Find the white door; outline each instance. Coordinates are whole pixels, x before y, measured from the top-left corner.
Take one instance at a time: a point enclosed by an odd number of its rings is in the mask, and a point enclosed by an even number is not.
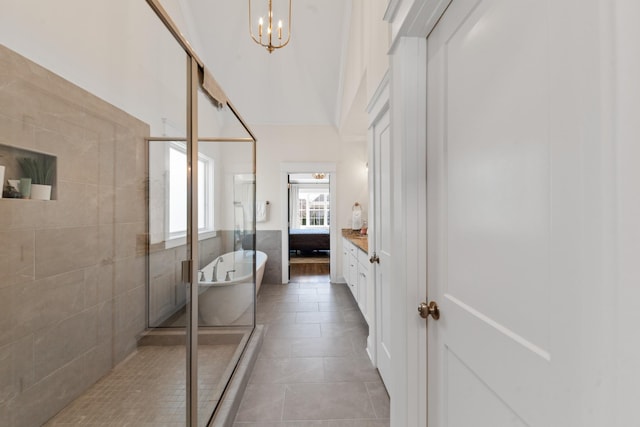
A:
[[[555,36],[563,33],[552,31],[552,2],[527,0],[453,0],[427,40],[428,61],[427,120],[428,271],[428,298],[440,304],[441,320],[428,319],[428,418],[430,427],[583,426],[570,416],[580,390],[569,387],[573,373],[579,371],[571,344],[580,330],[573,314],[580,314],[570,292],[559,291],[574,288],[576,257],[581,251],[579,236],[571,225],[572,217],[579,223],[576,178],[581,173],[578,130],[563,125],[563,116],[570,120],[566,95],[559,87],[558,69],[566,64],[553,62]]]
[[[391,277],[392,237],[391,210],[392,206],[391,187],[391,138],[389,109],[373,125],[374,177],[375,252],[379,259],[379,263],[374,267],[375,279],[376,308],[375,312],[376,332],[376,354],[378,370],[388,390],[390,389],[391,367],[391,304]]]

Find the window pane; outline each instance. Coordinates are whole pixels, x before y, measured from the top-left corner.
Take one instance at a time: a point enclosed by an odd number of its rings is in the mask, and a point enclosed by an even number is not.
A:
[[[329,208],[330,210],[329,201],[330,199],[328,190],[324,189],[300,189],[299,200],[299,209],[301,221],[301,225],[308,227],[329,227]]]

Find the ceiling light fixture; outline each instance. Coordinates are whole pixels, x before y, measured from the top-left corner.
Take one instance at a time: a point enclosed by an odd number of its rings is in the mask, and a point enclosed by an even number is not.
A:
[[[326,173],[314,173],[312,174],[313,178],[314,178],[318,180],[324,179],[326,175],[324,174]]]
[[[288,10],[287,33],[287,37],[283,43],[283,20],[279,19],[277,22],[277,27],[274,27],[274,20],[272,4],[273,0],[268,0],[268,6],[266,22],[263,16],[260,16],[257,22],[257,38],[254,32],[252,13],[252,0],[249,0],[249,28],[251,37],[253,41],[267,49],[271,53],[276,49],[282,48],[289,43],[291,34],[291,0],[288,0],[289,6]],[[273,42],[274,31],[277,31],[277,39],[279,44],[275,45]],[[263,40],[263,32],[266,31],[266,40]]]

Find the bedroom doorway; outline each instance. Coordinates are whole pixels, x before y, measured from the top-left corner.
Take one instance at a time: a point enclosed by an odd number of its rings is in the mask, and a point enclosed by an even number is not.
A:
[[[327,172],[313,172],[309,173],[294,173],[288,174],[288,203],[289,281],[301,283],[326,282],[330,281],[330,263],[331,255],[330,234],[331,212],[331,174]]]
[[[337,275],[338,269],[336,251],[330,250],[337,247],[338,231],[336,217],[337,210],[336,201],[339,195],[336,184],[339,178],[336,170],[337,166],[335,162],[283,162],[280,164],[281,178],[280,183],[281,194],[280,199],[282,203],[280,227],[282,240],[281,247],[281,261],[282,283],[287,285],[290,281],[290,252],[289,248],[290,226],[290,216],[291,212],[289,200],[290,198],[290,176],[301,174],[305,174],[309,177],[316,173],[324,173],[329,185],[329,199],[328,203],[329,207],[328,219],[329,237],[329,256],[330,260],[329,267],[330,281],[335,283],[338,279]]]

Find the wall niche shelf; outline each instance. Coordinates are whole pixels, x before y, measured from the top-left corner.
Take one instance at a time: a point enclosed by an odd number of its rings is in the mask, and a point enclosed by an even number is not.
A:
[[[37,175],[42,176],[47,176],[47,180],[51,186],[51,190],[50,199],[45,200],[57,200],[57,157],[53,155],[10,145],[0,144],[0,178],[2,181],[2,197],[0,200],[34,200],[32,197],[24,198],[21,193],[19,198],[14,191],[9,188],[9,180],[18,180],[30,177],[29,172],[25,171],[20,163],[25,159],[37,168]],[[22,186],[18,185],[18,189],[24,188],[32,192],[34,197],[38,197],[34,191],[32,182],[30,190],[26,184]],[[48,169],[49,173],[44,169]]]

